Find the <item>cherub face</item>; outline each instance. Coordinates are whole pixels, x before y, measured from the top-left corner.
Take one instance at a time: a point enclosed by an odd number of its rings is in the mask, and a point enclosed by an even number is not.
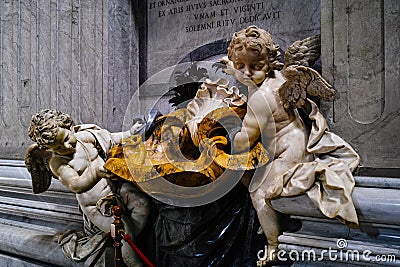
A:
[[[58,128],[57,134],[54,142],[50,144],[45,145],[46,147],[50,149],[57,154],[62,155],[68,155],[74,153],[77,141],[76,137],[75,136],[70,130],[63,128]]]
[[[242,49],[240,50],[236,50],[234,54],[233,63],[235,68],[250,78],[256,85],[260,85],[265,79],[268,68],[269,68],[267,58],[263,55],[254,50],[250,49]]]

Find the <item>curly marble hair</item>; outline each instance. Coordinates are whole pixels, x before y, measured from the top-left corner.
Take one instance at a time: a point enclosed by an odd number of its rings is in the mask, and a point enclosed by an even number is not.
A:
[[[228,58],[232,61],[234,61],[234,54],[236,50],[249,49],[256,51],[261,55],[265,56],[268,60],[269,64],[269,72],[274,70],[278,70],[282,69],[283,65],[280,61],[281,54],[279,51],[279,45],[275,44],[273,40],[271,35],[266,31],[257,27],[253,25],[234,33],[232,39],[228,48]]]
[[[47,109],[44,109],[32,116],[28,132],[30,139],[38,144],[39,148],[46,149],[45,145],[54,143],[57,133],[59,127],[69,129],[75,124],[72,119],[69,115],[59,111]]]

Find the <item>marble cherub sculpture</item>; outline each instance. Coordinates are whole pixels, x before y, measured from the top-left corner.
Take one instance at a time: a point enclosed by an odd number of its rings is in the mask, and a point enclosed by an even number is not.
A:
[[[120,142],[122,138],[128,137],[136,133],[145,125],[139,120],[128,132],[111,133],[104,129],[92,124],[74,125],[73,121],[69,115],[58,111],[46,109],[32,116],[29,131],[29,136],[35,143],[28,148],[25,159],[26,165],[32,177],[33,192],[37,194],[45,191],[49,188],[52,176],[58,178],[62,184],[75,193],[81,210],[84,216],[85,230],[92,228],[85,233],[91,232],[91,237],[88,242],[93,243],[82,245],[78,235],[71,233],[62,235],[59,241],[66,256],[74,260],[84,260],[91,252],[95,251],[104,239],[104,233],[109,232],[113,219],[109,211],[113,204],[121,205],[124,211],[123,219],[125,226],[125,231],[133,237],[137,236],[145,225],[149,212],[149,203],[146,195],[136,188],[133,184],[112,179],[113,175],[105,170],[103,166],[109,149]],[[122,250],[124,262],[129,266],[142,266],[136,254],[127,246],[123,246]],[[76,235],[73,239],[71,235]]]
[[[262,167],[255,172],[249,184],[249,192],[263,230],[268,240],[268,261],[276,259],[280,227],[279,214],[272,208],[270,200],[280,196],[290,196],[306,193],[327,217],[338,219],[350,225],[358,225],[358,220],[351,197],[354,181],[351,173],[359,163],[359,157],[351,147],[338,136],[328,131],[327,125],[317,106],[308,96],[315,96],[329,101],[337,93],[317,72],[309,67],[319,58],[320,42],[319,37],[311,37],[294,43],[285,54],[285,65],[279,62],[280,54],[279,49],[268,32],[255,26],[250,26],[234,34],[228,49],[228,57],[222,61],[227,65],[226,73],[235,75],[237,79],[248,87],[247,111],[240,130],[233,137],[233,147],[236,152],[248,150],[260,139],[267,148],[272,159],[268,165]],[[301,111],[305,114],[304,119],[300,115]]]

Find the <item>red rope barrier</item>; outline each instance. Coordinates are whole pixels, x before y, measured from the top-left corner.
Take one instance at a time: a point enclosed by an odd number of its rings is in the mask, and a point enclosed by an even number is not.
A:
[[[150,261],[143,253],[133,242],[129,234],[125,234],[124,233],[123,238],[137,254],[145,264],[149,267],[154,267],[156,266],[152,263]]]
[[[123,264],[122,259],[121,248],[122,244],[121,243],[121,236],[125,240],[144,263],[149,267],[156,267],[147,258],[143,253],[133,242],[129,234],[125,234],[123,231],[123,224],[121,220],[121,216],[122,212],[121,208],[118,206],[114,206],[112,211],[115,219],[112,225],[111,231],[113,232],[113,236],[110,232],[106,233],[106,239],[104,243],[89,266],[90,267],[94,267],[109,244],[112,236],[114,240],[115,256],[114,260],[115,262],[115,266],[120,266],[121,262]]]

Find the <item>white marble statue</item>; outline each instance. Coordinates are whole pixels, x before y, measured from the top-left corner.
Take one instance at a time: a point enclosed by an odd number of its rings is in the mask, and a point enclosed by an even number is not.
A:
[[[34,194],[46,191],[50,185],[52,176],[58,178],[62,184],[75,193],[81,210],[84,216],[85,226],[86,234],[92,235],[89,242],[82,242],[79,235],[70,232],[61,236],[60,243],[66,256],[74,260],[83,260],[93,252],[104,241],[104,233],[109,232],[113,218],[110,213],[113,203],[121,206],[124,212],[123,217],[126,232],[133,238],[139,234],[145,225],[149,212],[149,203],[146,195],[131,183],[112,180],[113,175],[105,170],[103,166],[110,148],[125,138],[137,133],[145,124],[141,121],[137,121],[130,131],[117,133],[111,133],[92,124],[74,125],[73,121],[70,116],[61,112],[47,109],[36,114],[32,117],[29,129],[29,137],[36,143],[29,147],[25,159],[27,167],[31,174]],[[129,266],[141,266],[141,262],[129,246],[122,246],[123,260]]]
[[[351,197],[354,181],[351,173],[358,165],[359,157],[350,146],[339,137],[328,131],[326,123],[317,106],[308,96],[314,96],[327,100],[332,99],[336,92],[317,72],[309,67],[320,55],[320,41],[318,37],[311,37],[294,43],[285,54],[285,65],[279,62],[280,54],[279,49],[268,32],[255,26],[251,26],[234,34],[228,50],[228,57],[222,61],[227,65],[226,73],[235,74],[237,79],[248,87],[247,112],[243,120],[242,129],[233,137],[233,147],[236,153],[248,150],[260,139],[268,150],[274,153],[269,164],[256,171],[249,185],[249,192],[263,230],[268,240],[268,261],[275,260],[280,232],[279,214],[271,207],[270,200],[277,197],[290,196],[306,193],[327,217],[338,219],[351,225],[358,225],[358,220]],[[300,111],[305,113],[305,121],[300,115]]]

